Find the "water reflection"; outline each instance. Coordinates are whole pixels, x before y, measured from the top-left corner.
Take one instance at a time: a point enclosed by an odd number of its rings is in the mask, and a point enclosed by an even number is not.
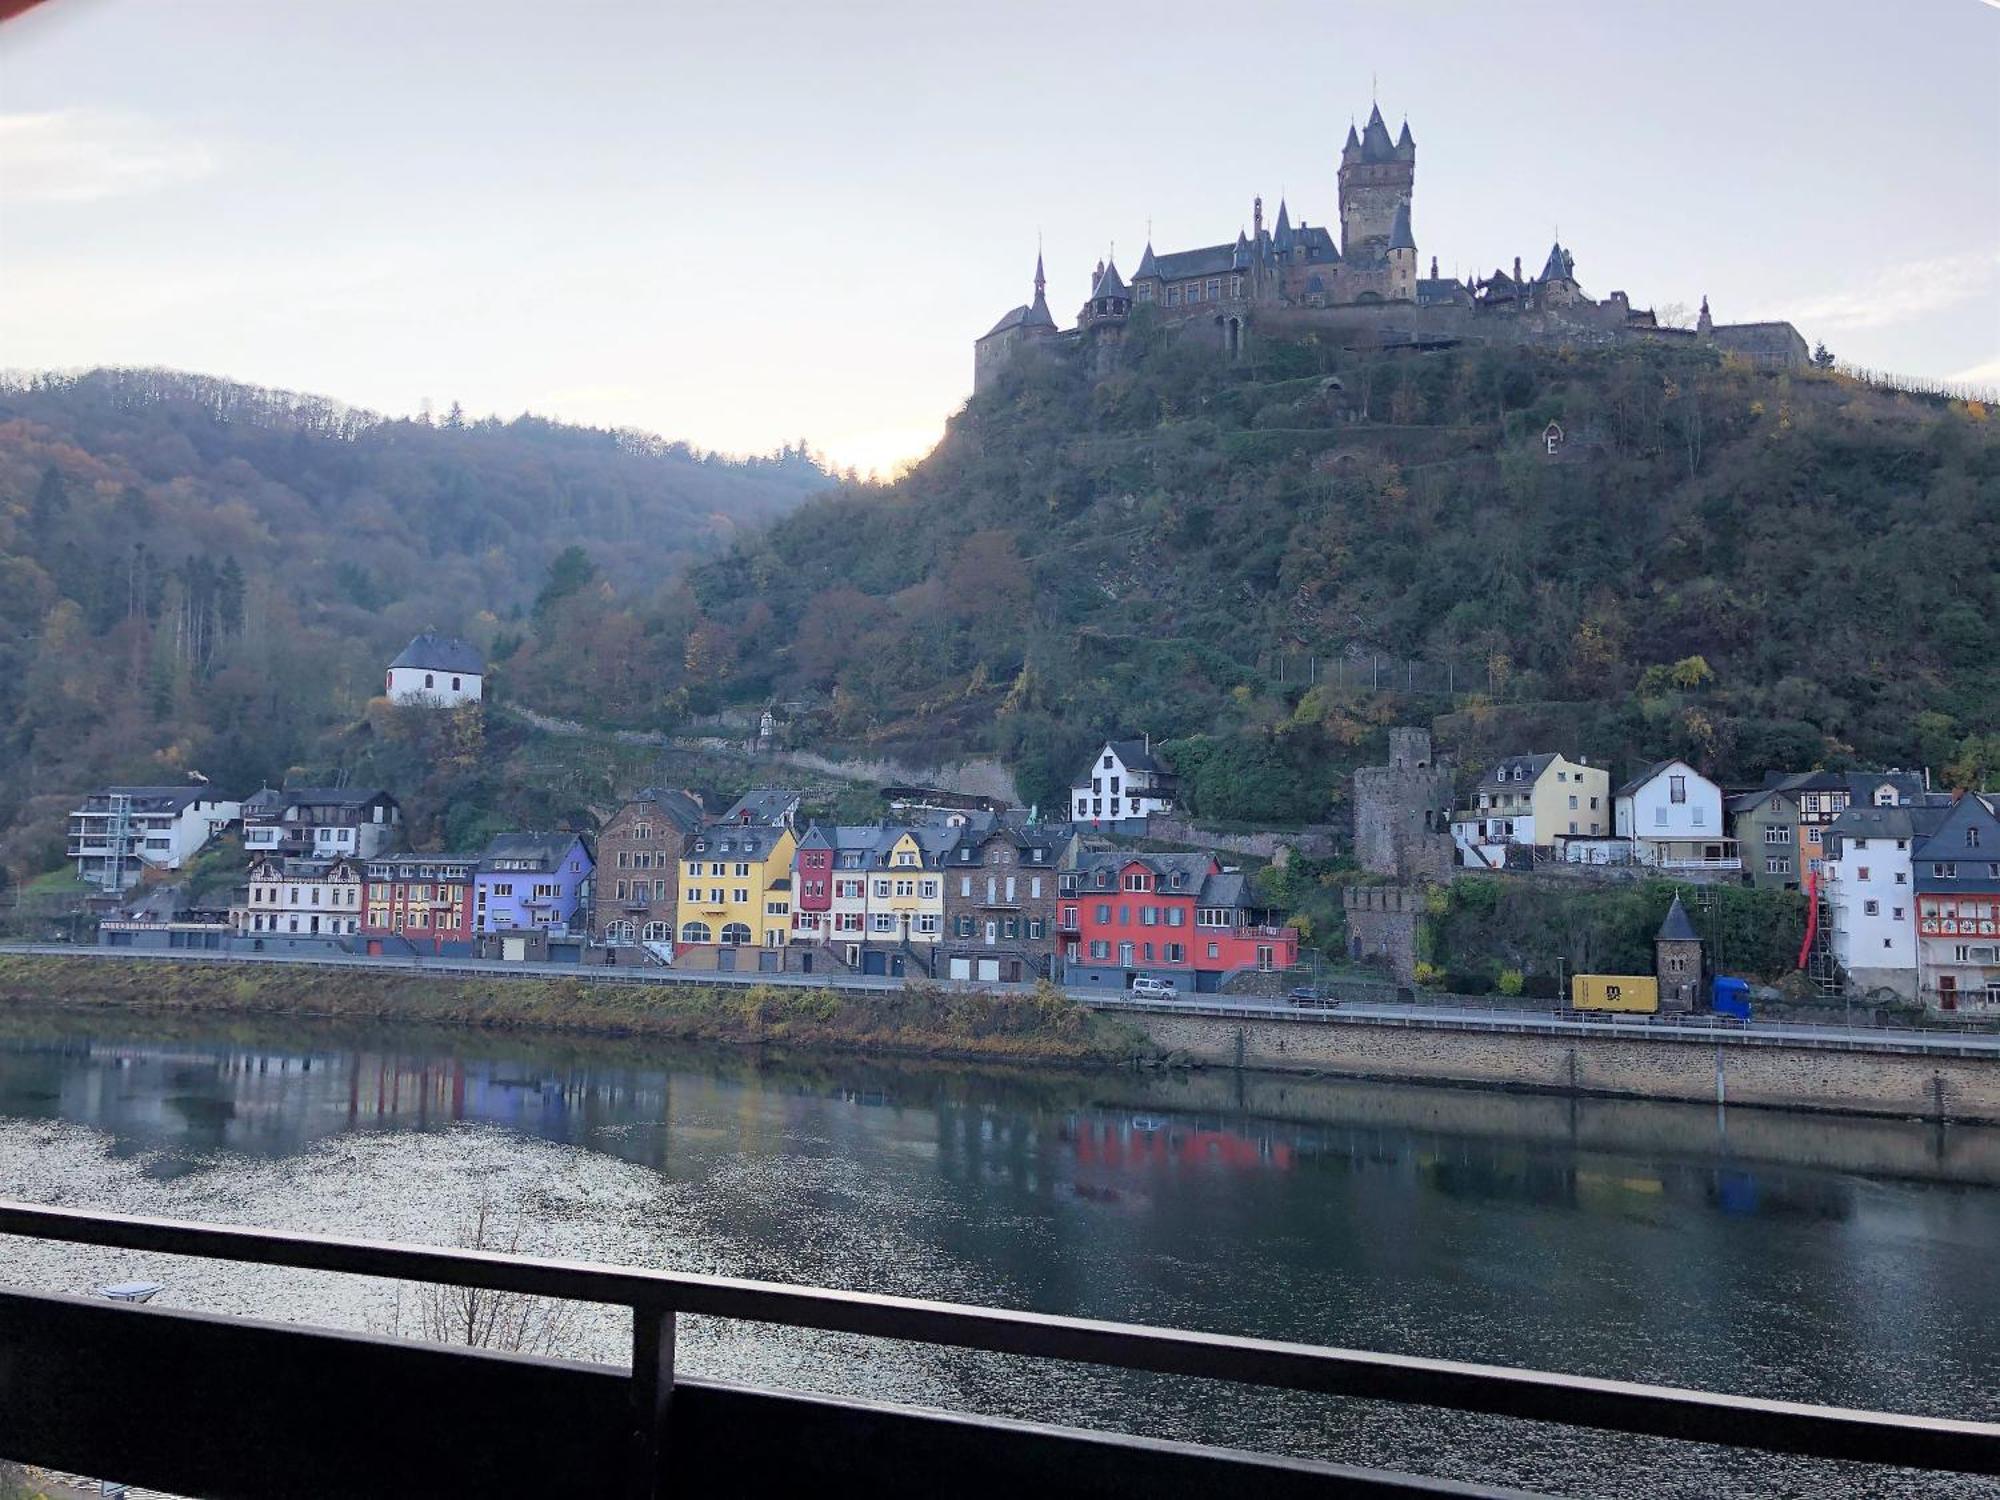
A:
[[[1053,1075],[690,1053],[607,1043],[271,1024],[233,1026],[25,1017],[0,1027],[0,1128],[46,1122],[42,1160],[68,1179],[13,1178],[0,1158],[0,1187],[131,1209],[437,1238],[472,1177],[503,1174],[561,1225],[560,1253],[1828,1401],[2000,1416],[2000,1279],[1977,1275],[2000,1231],[2000,1134],[1848,1121],[1230,1075]],[[1844,1491],[1824,1473],[1763,1468],[1739,1486],[1736,1459],[1658,1452],[1664,1471],[1629,1470],[1640,1447],[1472,1422],[1441,1432],[1422,1412],[1381,1416],[1283,1398],[1244,1403],[1162,1384],[1041,1371],[1027,1386],[978,1360],[900,1354],[829,1363],[824,1343],[715,1332],[700,1348],[711,1372],[804,1385],[839,1378],[886,1399],[942,1399],[1049,1420],[1090,1421],[1395,1464],[1419,1444],[1440,1470],[1595,1493],[1678,1494]],[[203,1289],[219,1310],[263,1310],[235,1285]],[[146,1192],[103,1168],[105,1156],[150,1188]],[[330,1291],[314,1315],[343,1316]]]

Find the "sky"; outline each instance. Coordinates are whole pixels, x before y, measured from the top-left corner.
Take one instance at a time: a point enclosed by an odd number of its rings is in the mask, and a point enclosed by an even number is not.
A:
[[[926,450],[970,391],[972,341],[1027,296],[1039,243],[1058,319],[1070,321],[1095,260],[1110,252],[1129,275],[1150,232],[1160,250],[1232,241],[1256,194],[1308,221],[1334,223],[1340,142],[1374,99],[1418,143],[1413,219],[1421,262],[1456,276],[1542,262],[1558,232],[1591,296],[1623,288],[1638,306],[1710,303],[1718,322],[1786,318],[1857,366],[2000,386],[2000,6],[1989,0],[1555,0],[1091,6],[944,0],[564,0],[344,0],[335,6],[238,0],[51,0],[0,27],[0,368],[155,364],[322,394],[390,414],[449,407],[642,428],[725,452],[759,452],[802,438],[840,463],[887,473]]]

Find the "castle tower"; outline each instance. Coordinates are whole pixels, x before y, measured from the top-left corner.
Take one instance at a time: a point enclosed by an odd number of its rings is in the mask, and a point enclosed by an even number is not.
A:
[[[1415,146],[1406,121],[1399,138],[1392,141],[1378,106],[1372,109],[1365,128],[1357,134],[1351,125],[1338,174],[1343,258],[1378,262],[1385,256],[1396,227],[1398,209],[1408,210],[1413,194]]]
[[[1704,970],[1704,944],[1677,895],[1655,939],[1657,980],[1662,1011],[1688,1012],[1699,1007]]]
[[[1417,251],[1410,221],[1409,207],[1406,201],[1398,207],[1386,251],[1389,275],[1389,299],[1393,301],[1414,301],[1417,270]]]
[[[1054,336],[1058,331],[1046,300],[1046,285],[1042,256],[1038,250],[1033,283],[1034,296],[1031,303],[1012,309],[999,320],[989,332],[974,343],[974,390],[981,391],[992,385],[1003,371],[1016,364],[1025,347]]]
[[[1714,326],[1707,298],[1704,293],[1701,302],[1697,322],[1697,333],[1704,336],[1712,335]]]

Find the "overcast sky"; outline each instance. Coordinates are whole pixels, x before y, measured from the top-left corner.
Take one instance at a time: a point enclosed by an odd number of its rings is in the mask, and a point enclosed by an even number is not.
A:
[[[970,388],[971,341],[1026,295],[1040,232],[1057,316],[1069,322],[1092,262],[1112,246],[1129,274],[1148,232],[1162,250],[1232,240],[1257,192],[1310,222],[1335,221],[1338,147],[1375,88],[1393,130],[1407,115],[1418,147],[1414,219],[1421,257],[1450,275],[1543,261],[1558,226],[1588,293],[1627,289],[1637,305],[1710,302],[1719,321],[1788,317],[1843,358],[1882,369],[2000,384],[2000,10],[1986,0],[1353,3],[1103,6],[937,0],[564,0],[280,0],[53,0],[0,28],[0,367],[159,364],[317,392],[393,413],[433,404],[644,428],[737,452],[801,437],[865,469],[922,453]]]

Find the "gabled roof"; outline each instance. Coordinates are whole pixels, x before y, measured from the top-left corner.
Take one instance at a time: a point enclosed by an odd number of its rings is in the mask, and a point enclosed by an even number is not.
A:
[[[1676,895],[1656,936],[1657,942],[1700,942],[1701,938],[1691,922],[1680,897]]]
[[[1179,886],[1170,888],[1192,895],[1200,890],[1215,862],[1211,854],[1197,851],[1158,853],[1115,849],[1092,850],[1078,857],[1076,871],[1081,876],[1093,877],[1107,871],[1113,878],[1111,884],[1096,888],[1117,889],[1115,875],[1134,864],[1142,865],[1163,881],[1171,882],[1177,874],[1181,880]]]
[[[1002,316],[983,338],[989,338],[1001,333],[1022,326],[1030,321],[1033,310],[1031,305],[1025,304],[1014,308]]]
[[[381,799],[394,806],[396,800],[381,788],[365,788],[302,787],[279,790],[263,789],[245,804],[246,812],[270,813],[296,807],[362,807]]]
[[[1172,774],[1172,767],[1164,759],[1151,752],[1146,741],[1142,739],[1110,740],[1106,746],[1128,769],[1168,774]]]
[[[1684,767],[1690,774],[1699,775],[1686,762],[1675,757],[1652,763],[1619,788],[1614,795],[1621,798],[1635,794],[1638,790],[1672,767],[1678,765]]]
[[[1952,805],[1948,798],[1940,796],[1931,801],[1882,807],[1867,803],[1852,803],[1827,828],[1826,837],[1923,839],[1934,832],[1950,813]]]
[[[408,669],[440,671],[465,675],[482,675],[484,670],[483,656],[476,647],[459,637],[442,635],[435,631],[427,631],[414,638],[390,664],[390,669]]]
[[[1573,280],[1573,256],[1556,241],[1552,247],[1539,279],[1544,282],[1560,280]]]

